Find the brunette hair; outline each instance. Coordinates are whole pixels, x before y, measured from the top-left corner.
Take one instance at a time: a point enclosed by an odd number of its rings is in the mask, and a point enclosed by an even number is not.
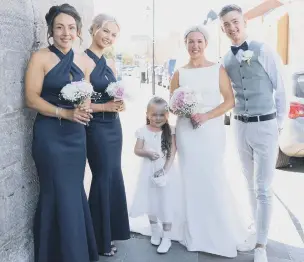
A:
[[[57,16],[61,13],[63,13],[71,16],[75,19],[77,28],[77,30],[79,33],[78,37],[79,37],[82,42],[81,34],[82,24],[82,20],[79,14],[76,9],[72,6],[66,3],[65,4],[53,6],[49,9],[49,11],[45,16],[46,24],[47,22],[48,31],[47,36],[48,34],[48,43],[50,44],[49,40],[52,36],[53,38],[53,31],[54,21]]]

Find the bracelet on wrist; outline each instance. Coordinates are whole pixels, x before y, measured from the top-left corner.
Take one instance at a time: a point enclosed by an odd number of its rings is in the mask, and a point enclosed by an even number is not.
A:
[[[55,114],[59,121],[61,121],[62,117],[61,114],[62,108],[58,107],[56,107],[56,109]]]

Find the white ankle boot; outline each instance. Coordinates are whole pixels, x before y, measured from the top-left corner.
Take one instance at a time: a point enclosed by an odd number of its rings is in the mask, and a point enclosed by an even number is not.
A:
[[[268,262],[266,250],[265,248],[256,248],[254,254],[254,262]]]
[[[152,245],[159,246],[161,243],[161,231],[158,225],[159,224],[152,224],[151,227],[151,237],[150,241]]]
[[[164,231],[163,233],[163,237],[161,241],[161,243],[158,248],[157,251],[160,254],[164,254],[168,252],[171,247],[172,244],[170,239],[169,236],[170,232],[168,232]]]
[[[171,245],[171,240],[168,238],[162,238],[161,243],[157,249],[157,252],[160,254],[164,254],[168,252],[172,244]]]

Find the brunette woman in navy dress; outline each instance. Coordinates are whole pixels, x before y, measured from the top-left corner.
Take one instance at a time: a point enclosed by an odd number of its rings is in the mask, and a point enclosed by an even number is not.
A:
[[[114,102],[113,98],[107,95],[105,91],[110,82],[116,82],[115,73],[115,69],[112,64],[107,61],[103,55],[104,49],[112,45],[119,31],[119,27],[114,18],[101,14],[94,18],[90,31],[93,40],[90,48],[86,50],[87,54],[96,65],[90,77],[94,90],[102,94],[102,98],[97,101],[92,101],[91,107],[93,111],[93,117],[89,126],[86,127],[87,135],[87,155],[92,174],[92,181],[89,199],[89,204],[91,212],[99,254],[105,256],[113,256],[117,249],[113,242],[116,240],[126,240],[130,238],[130,232],[124,182],[121,167],[122,141],[122,130],[119,116],[119,112],[124,110],[124,102]]]
[[[32,150],[40,184],[40,192],[34,225],[35,262],[83,262],[98,261],[99,257],[91,217],[83,184],[86,159],[86,145],[85,124],[90,121],[90,100],[84,110],[75,107],[72,103],[59,99],[59,95],[62,88],[72,81],[88,80],[94,66],[85,54],[75,54],[72,48],[73,43],[81,31],[81,18],[75,8],[67,4],[51,7],[46,16],[49,38],[53,38],[53,44],[34,53],[31,58],[27,69],[25,86],[27,106],[38,112],[34,125]]]

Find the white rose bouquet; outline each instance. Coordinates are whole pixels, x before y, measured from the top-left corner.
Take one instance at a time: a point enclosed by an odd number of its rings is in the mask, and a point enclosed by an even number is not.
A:
[[[95,93],[93,89],[93,86],[88,82],[84,80],[80,80],[82,81],[72,82],[68,84],[61,89],[60,97],[68,101],[73,103],[78,106],[85,102],[88,99],[92,97]]]

